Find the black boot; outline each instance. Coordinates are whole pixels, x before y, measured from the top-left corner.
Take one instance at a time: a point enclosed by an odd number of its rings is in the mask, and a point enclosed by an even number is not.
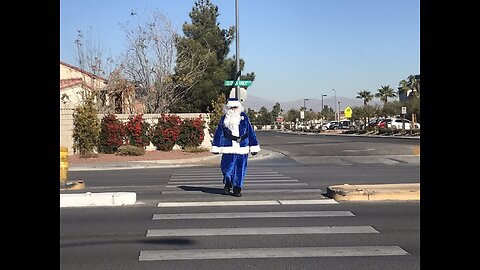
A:
[[[233,196],[238,197],[242,197],[241,191],[241,187],[233,187]]]
[[[225,195],[229,195],[231,191],[231,190],[232,187],[230,183],[226,183],[224,187],[223,194]]]

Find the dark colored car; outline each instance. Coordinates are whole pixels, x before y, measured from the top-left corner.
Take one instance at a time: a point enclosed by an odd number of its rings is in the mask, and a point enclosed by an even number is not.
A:
[[[376,125],[377,127],[381,128],[385,128],[389,127],[392,120],[393,119],[383,119],[379,121]]]
[[[375,118],[370,120],[369,121],[366,125],[368,127],[374,127],[383,119],[379,118]]]
[[[352,129],[353,127],[353,125],[351,121],[349,120],[343,120],[341,121],[340,121],[338,125],[338,129]]]

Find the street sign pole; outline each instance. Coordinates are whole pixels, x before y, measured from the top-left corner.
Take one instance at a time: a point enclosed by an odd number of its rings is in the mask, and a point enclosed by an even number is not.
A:
[[[238,0],[235,0],[235,15],[236,43],[236,68],[235,81],[239,81],[240,79],[240,62],[239,43],[239,27],[238,8]],[[240,94],[240,87],[237,83],[236,88],[235,94],[235,98],[239,98]]]

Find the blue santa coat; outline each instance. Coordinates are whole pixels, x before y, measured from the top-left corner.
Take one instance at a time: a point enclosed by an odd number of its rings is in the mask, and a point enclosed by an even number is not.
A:
[[[234,187],[242,187],[246,173],[248,154],[250,152],[260,152],[260,147],[257,140],[255,132],[251,124],[250,124],[248,116],[243,112],[241,114],[241,120],[239,126],[239,138],[246,134],[247,134],[245,138],[239,142],[232,140],[228,134],[231,134],[230,130],[224,126],[225,115],[221,118],[217,127],[212,144],[211,152],[223,154],[221,164],[221,170],[224,176],[223,181],[224,184],[230,184]]]
[[[255,132],[251,124],[247,115],[243,112],[241,112],[241,117],[243,117],[239,125],[239,137],[243,136],[244,134],[248,134],[247,137],[238,143],[230,138],[226,134],[230,132],[228,128],[224,126],[225,115],[220,120],[213,139],[211,152],[225,154],[247,154],[250,152],[260,152],[260,147],[257,140]]]

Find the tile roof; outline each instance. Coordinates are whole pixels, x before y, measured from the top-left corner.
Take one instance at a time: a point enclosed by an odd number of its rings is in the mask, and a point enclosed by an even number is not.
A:
[[[60,64],[66,66],[70,68],[78,71],[89,76],[90,77],[99,79],[104,81],[105,82],[109,81],[105,78],[98,75],[96,75],[90,72],[88,72],[84,70],[74,66],[66,63],[62,61],[60,61]]]
[[[84,83],[82,78],[72,78],[68,79],[61,79],[60,82],[60,91],[62,91],[64,89],[79,85],[83,85],[85,87],[89,89],[91,89],[92,88],[85,83]]]

